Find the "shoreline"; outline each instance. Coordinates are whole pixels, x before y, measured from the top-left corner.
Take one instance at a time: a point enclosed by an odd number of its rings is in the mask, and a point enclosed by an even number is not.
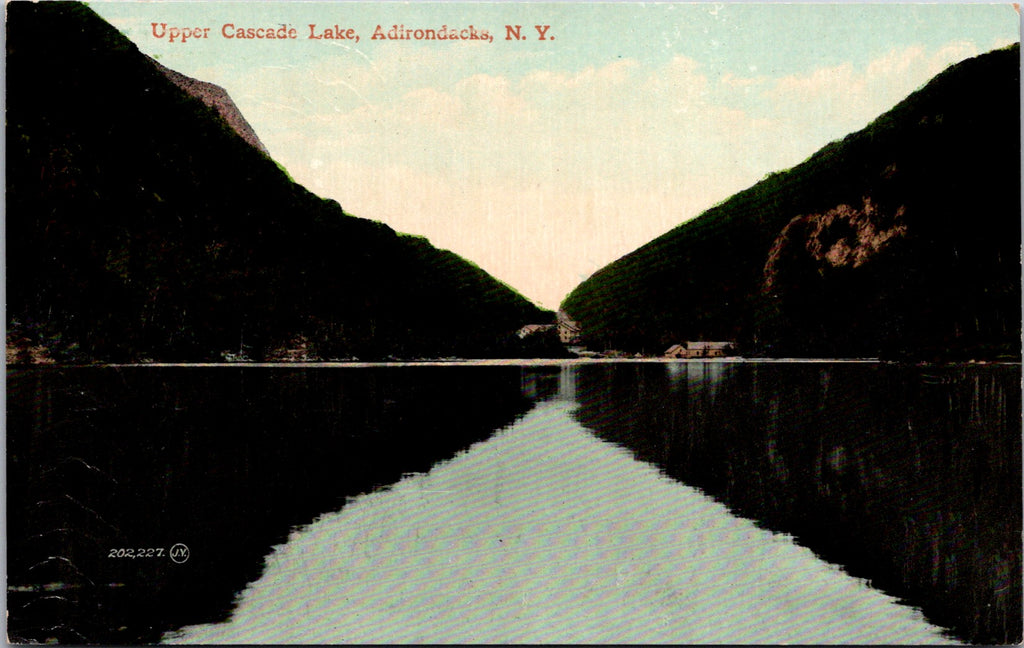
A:
[[[166,362],[65,364],[57,363],[32,363],[6,364],[7,370],[34,367],[65,368],[127,368],[142,367],[165,368],[173,367],[210,368],[361,368],[384,367],[451,366],[518,366],[522,367],[636,363],[644,364],[880,364],[913,366],[992,365],[1021,366],[1021,361],[985,360],[950,361],[902,361],[873,358],[752,358],[734,357],[681,359],[677,358],[646,357],[642,358],[613,358],[457,359],[401,360],[372,362],[368,361],[296,361],[274,362]]]

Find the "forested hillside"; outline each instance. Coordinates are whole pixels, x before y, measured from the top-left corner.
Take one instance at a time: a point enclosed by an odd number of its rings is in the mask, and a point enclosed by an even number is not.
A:
[[[474,265],[419,238],[399,235],[384,224],[348,215],[337,202],[315,196],[296,183],[268,156],[223,89],[163,69],[83,4],[15,2],[7,6],[7,172],[6,199],[8,348],[15,361],[185,361],[235,359],[481,357],[522,353],[515,331],[524,324],[551,321],[554,317]]]
[[[920,359],[1019,358],[1021,334],[1019,44],[954,65],[861,131],[826,146],[802,164],[773,175],[593,274],[567,297],[562,307],[579,322],[589,346],[660,354],[671,345],[688,340],[732,340],[743,355],[913,358]]]

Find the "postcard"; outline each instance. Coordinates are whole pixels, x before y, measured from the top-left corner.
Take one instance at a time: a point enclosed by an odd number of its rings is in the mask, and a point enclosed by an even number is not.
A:
[[[1017,643],[1022,642],[1020,12],[1016,4],[433,2],[15,2],[6,11],[6,267],[7,639],[14,644],[394,644],[398,643],[841,644]]]

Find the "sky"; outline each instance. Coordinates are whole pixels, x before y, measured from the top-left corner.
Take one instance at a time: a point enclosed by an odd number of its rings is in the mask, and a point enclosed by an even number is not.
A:
[[[1020,40],[1020,16],[1012,4],[749,4],[593,3],[134,2],[93,2],[88,5],[166,67],[225,88],[276,161],[311,192],[337,200],[348,213],[382,222],[464,256],[543,307],[555,309],[570,290],[600,268],[772,173],[798,164],[827,143],[863,127],[952,63]],[[492,40],[374,40],[378,25],[385,36],[392,27],[490,33]],[[296,38],[283,40],[226,38],[240,28],[294,27]],[[311,25],[318,36],[334,25],[360,39],[310,39]],[[171,27],[208,29],[205,38],[169,39]],[[523,39],[506,38],[516,24]]]

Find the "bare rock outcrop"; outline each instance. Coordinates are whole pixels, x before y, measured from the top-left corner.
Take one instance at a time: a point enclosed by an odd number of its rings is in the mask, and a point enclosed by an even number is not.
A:
[[[779,288],[781,269],[789,263],[812,263],[821,274],[828,268],[858,268],[887,249],[893,242],[906,236],[908,230],[904,220],[905,207],[901,206],[890,212],[883,211],[868,197],[864,197],[860,208],[843,203],[823,213],[796,216],[787,223],[771,246],[763,273],[763,292],[770,295]]]
[[[216,110],[232,129],[249,144],[263,153],[269,155],[268,151],[259,139],[254,130],[244,117],[226,90],[221,87],[211,83],[195,79],[166,67],[150,57],[150,60],[157,69],[176,85],[190,95],[201,100],[208,106]]]

